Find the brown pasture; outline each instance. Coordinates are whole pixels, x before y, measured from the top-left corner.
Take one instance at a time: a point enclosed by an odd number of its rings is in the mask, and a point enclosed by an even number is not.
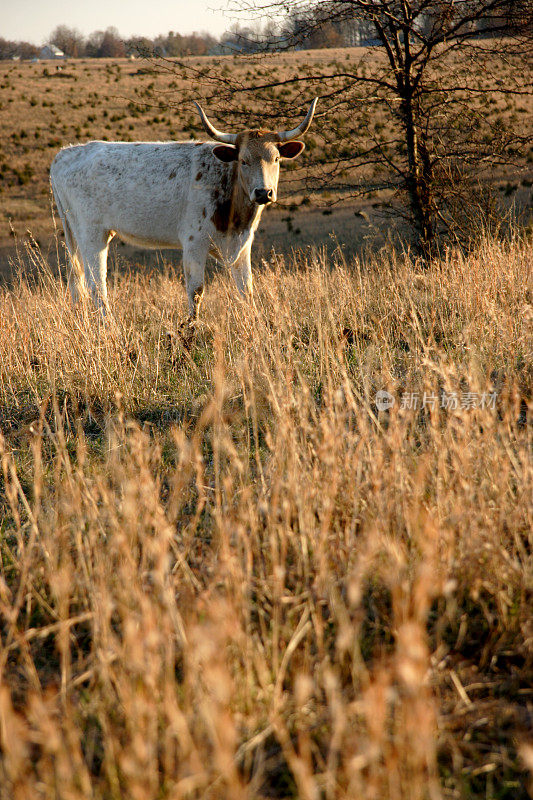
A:
[[[0,265],[5,273],[16,242],[20,244],[31,234],[53,261],[55,257],[50,245],[54,224],[48,179],[49,166],[60,146],[100,139],[132,141],[205,138],[191,100],[213,89],[193,83],[181,69],[154,71],[150,62],[122,60],[73,60],[60,64],[45,61],[36,63],[6,62],[0,63]],[[278,251],[315,246],[342,246],[348,256],[365,249],[368,244],[382,244],[391,228],[391,218],[383,218],[382,203],[389,196],[377,190],[363,200],[327,190],[307,192],[302,185],[306,166],[320,158],[325,143],[320,131],[327,127],[331,150],[364,144],[363,134],[357,130],[348,130],[341,112],[318,116],[306,138],[307,148],[303,158],[283,171],[279,203],[265,213],[256,244],[256,256],[266,255],[273,247]],[[187,61],[188,65],[203,68],[207,65],[222,76],[230,75],[250,84],[286,79],[299,74],[344,70],[364,61],[371,71],[383,56],[377,49],[352,48],[283,54],[266,58],[212,57]],[[488,176],[502,197],[516,200],[520,207],[531,205],[532,152],[523,153],[523,167],[510,173],[496,167]],[[531,99],[496,96],[486,99],[488,115],[505,117],[525,128],[531,117]],[[370,108],[361,102],[360,117],[367,131],[386,124],[382,109],[374,104]],[[155,263],[157,256],[118,245],[114,252],[134,262]],[[493,63],[503,80],[512,80],[512,73],[519,65],[503,62]],[[250,120],[256,125],[261,119],[261,104],[250,100]],[[279,90],[290,100],[303,90],[298,83]],[[300,102],[303,111],[312,93],[320,94],[320,85],[313,85]],[[179,255],[167,254],[170,261],[179,262]],[[489,77],[479,75],[479,86]]]

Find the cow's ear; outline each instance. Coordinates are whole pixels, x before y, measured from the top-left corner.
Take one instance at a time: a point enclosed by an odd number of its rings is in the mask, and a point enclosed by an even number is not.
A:
[[[231,145],[218,145],[213,148],[213,152],[216,158],[224,162],[231,162],[237,160],[238,156],[238,152],[237,148]]]
[[[284,159],[293,159],[299,156],[304,149],[306,145],[301,141],[292,141],[284,143],[278,145],[278,149],[280,153],[280,156]]]

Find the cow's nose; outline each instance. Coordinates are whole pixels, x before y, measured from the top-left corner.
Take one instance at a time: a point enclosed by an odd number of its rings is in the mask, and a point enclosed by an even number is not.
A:
[[[273,189],[255,189],[255,201],[259,204],[265,204],[272,201],[273,197]]]

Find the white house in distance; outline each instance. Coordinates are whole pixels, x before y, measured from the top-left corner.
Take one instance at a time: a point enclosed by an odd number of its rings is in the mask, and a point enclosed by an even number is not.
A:
[[[56,46],[50,43],[45,45],[42,47],[39,55],[40,59],[57,60],[66,59],[65,53]]]

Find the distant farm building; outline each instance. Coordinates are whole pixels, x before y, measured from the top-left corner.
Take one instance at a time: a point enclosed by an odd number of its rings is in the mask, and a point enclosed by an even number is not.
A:
[[[57,60],[66,59],[65,53],[53,44],[47,44],[42,47],[39,55],[40,59]]]

